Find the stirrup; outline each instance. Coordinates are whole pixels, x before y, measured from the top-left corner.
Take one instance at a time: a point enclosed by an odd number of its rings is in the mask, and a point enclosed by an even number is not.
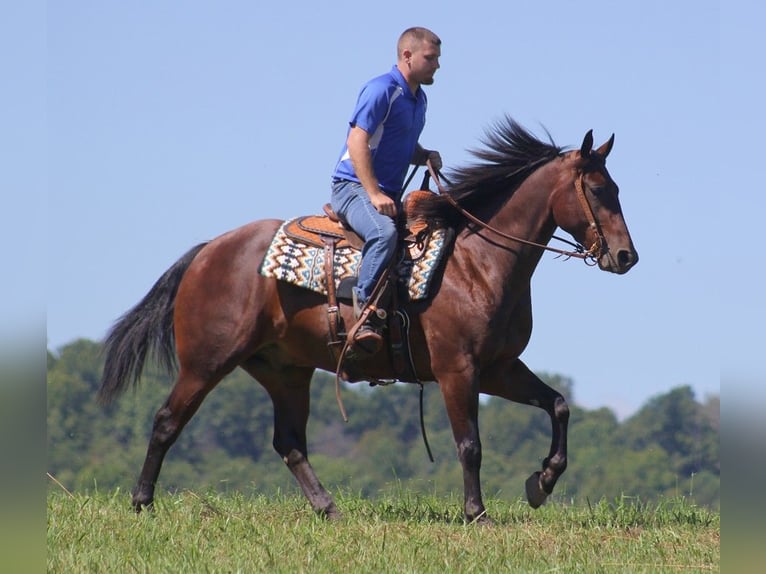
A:
[[[358,328],[354,335],[350,348],[352,355],[369,356],[377,354],[381,349],[383,345],[383,336],[371,325],[367,321]]]
[[[386,311],[371,305],[360,305],[355,290],[352,295],[352,300],[354,315],[357,320],[348,333],[347,340],[352,355],[373,355],[380,351],[383,344],[382,330],[387,316]]]

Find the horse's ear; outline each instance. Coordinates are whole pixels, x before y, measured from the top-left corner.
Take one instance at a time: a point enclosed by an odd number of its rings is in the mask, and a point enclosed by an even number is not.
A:
[[[580,150],[580,154],[582,158],[586,158],[590,156],[593,144],[593,131],[591,128],[586,134],[583,140]]]
[[[599,155],[605,159],[608,155],[613,147],[615,135],[613,133],[607,142],[606,142],[596,150]]]

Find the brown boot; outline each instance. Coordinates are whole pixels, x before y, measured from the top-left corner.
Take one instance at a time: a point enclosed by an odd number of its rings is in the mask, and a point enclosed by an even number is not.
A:
[[[382,335],[371,325],[365,323],[358,329],[354,336],[352,345],[354,349],[358,350],[361,355],[374,355],[381,349],[383,342]]]
[[[360,356],[370,356],[376,354],[381,348],[383,343],[383,339],[379,328],[376,324],[379,322],[378,315],[375,309],[368,307],[365,303],[358,301],[356,291],[352,293],[354,317],[357,321],[348,334],[351,338],[350,344],[353,351]]]

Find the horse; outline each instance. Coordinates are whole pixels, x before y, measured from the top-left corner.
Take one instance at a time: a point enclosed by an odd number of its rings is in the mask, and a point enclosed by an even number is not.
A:
[[[530,279],[557,227],[575,239],[581,258],[607,272],[623,275],[637,263],[638,256],[622,213],[617,186],[605,167],[615,136],[594,150],[592,130],[586,133],[580,148],[557,147],[547,130],[544,142],[506,115],[487,128],[481,147],[471,150],[475,162],[451,170],[448,184],[413,208],[422,218],[455,231],[431,297],[402,304],[410,319],[409,343],[414,376],[397,379],[406,382],[434,381],[440,390],[463,472],[465,521],[491,522],[484,508],[480,480],[482,454],[478,418],[480,393],[544,409],[552,424],[551,446],[539,469],[524,483],[528,502],[534,509],[544,503],[567,466],[567,434],[569,407],[564,397],[534,374],[520,358],[532,334]],[[274,408],[273,446],[297,481],[314,512],[331,520],[343,515],[309,463],[306,434],[310,384],[315,368],[336,373],[335,355],[328,349],[327,296],[258,273],[258,266],[282,221],[267,219],[251,222],[191,249],[159,278],[142,300],[113,324],[104,341],[105,364],[98,398],[105,405],[138,381],[148,356],[178,376],[168,398],[155,415],[145,460],[131,499],[135,512],[152,507],[156,483],[167,452],[208,394],[229,373],[240,366],[266,389]],[[395,379],[390,353],[383,351],[363,361],[363,374],[348,380]],[[341,303],[339,313],[345,324],[354,324],[351,305]]]

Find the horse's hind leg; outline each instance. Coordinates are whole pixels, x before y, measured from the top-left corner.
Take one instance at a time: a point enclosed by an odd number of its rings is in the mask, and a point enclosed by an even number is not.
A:
[[[296,479],[304,494],[317,514],[334,520],[341,516],[331,496],[318,479],[308,459],[306,429],[309,416],[310,396],[310,384],[314,368],[298,367],[283,367],[277,370],[255,358],[242,366],[269,392],[274,408],[274,424],[273,447],[283,460]]]
[[[144,464],[132,498],[132,504],[138,513],[142,507],[151,507],[154,497],[155,484],[158,478],[165,455],[180,434],[187,422],[191,419],[210,390],[219,382],[221,377],[213,381],[205,381],[186,372],[182,369],[179,374],[175,385],[164,405],[159,409],[154,418],[153,428]]]
[[[542,470],[531,474],[526,483],[526,492],[529,503],[533,508],[539,507],[552,492],[557,481],[567,468],[567,438],[569,414],[569,408],[565,399],[561,394],[547,385],[538,377],[521,361],[516,359],[508,369],[507,365],[482,374],[481,392],[500,397],[519,403],[536,406],[546,411],[550,417],[552,426],[552,439],[548,456],[543,461]]]

